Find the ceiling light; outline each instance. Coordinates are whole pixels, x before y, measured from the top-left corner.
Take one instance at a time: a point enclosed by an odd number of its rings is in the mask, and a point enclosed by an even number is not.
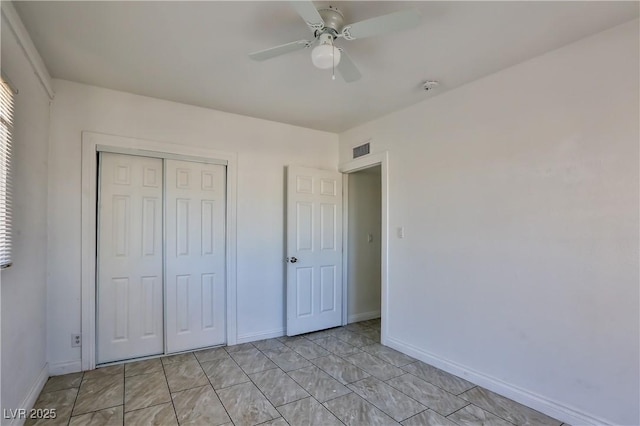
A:
[[[311,58],[315,67],[322,69],[329,69],[339,64],[341,55],[340,50],[333,45],[333,37],[329,34],[322,34],[320,37],[320,44],[312,49]]]

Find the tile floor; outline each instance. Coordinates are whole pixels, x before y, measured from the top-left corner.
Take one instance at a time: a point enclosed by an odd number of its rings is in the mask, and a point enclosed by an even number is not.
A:
[[[105,367],[87,372],[51,377],[46,384],[34,408],[57,408],[56,420],[28,420],[25,424],[70,425],[284,425],[421,425],[462,426],[469,425],[562,425],[559,421],[394,350],[379,344],[380,319],[361,322],[298,337],[285,337]]]

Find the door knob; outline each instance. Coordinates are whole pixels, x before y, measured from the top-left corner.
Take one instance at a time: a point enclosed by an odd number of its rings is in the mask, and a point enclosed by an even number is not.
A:
[[[299,260],[295,257],[291,257],[290,259],[290,263],[295,263]]]

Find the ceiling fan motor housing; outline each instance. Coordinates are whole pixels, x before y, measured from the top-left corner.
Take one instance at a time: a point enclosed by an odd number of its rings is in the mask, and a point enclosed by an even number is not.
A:
[[[340,32],[344,26],[344,17],[342,13],[336,8],[332,6],[329,6],[325,8],[318,9],[318,12],[322,18],[324,22],[324,27],[322,30],[316,31],[316,37],[323,33],[327,33],[331,34],[335,39]]]

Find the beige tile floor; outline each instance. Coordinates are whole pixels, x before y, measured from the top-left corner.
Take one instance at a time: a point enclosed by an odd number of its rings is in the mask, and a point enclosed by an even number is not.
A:
[[[285,337],[221,348],[217,348],[106,367],[87,372],[50,377],[33,408],[56,408],[58,416],[55,420],[28,420],[25,424],[70,425],[288,425],[433,425],[450,426],[481,425],[562,425],[559,421],[394,350],[379,344],[380,319],[361,322],[298,337]]]

